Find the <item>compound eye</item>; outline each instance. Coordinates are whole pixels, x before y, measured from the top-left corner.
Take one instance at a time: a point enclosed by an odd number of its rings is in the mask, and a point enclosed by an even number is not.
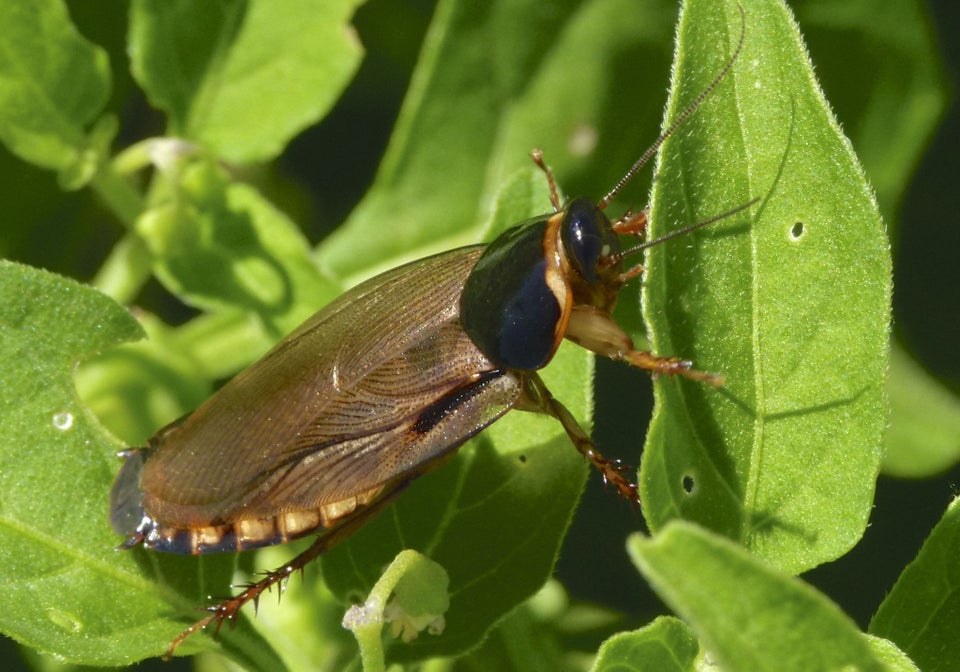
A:
[[[568,203],[561,226],[561,240],[568,258],[576,271],[590,284],[598,283],[597,265],[602,259],[620,251],[619,241],[609,221],[597,205],[588,199],[580,197]]]

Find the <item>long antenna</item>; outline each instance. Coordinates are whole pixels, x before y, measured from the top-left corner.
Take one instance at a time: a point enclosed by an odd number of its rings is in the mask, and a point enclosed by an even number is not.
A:
[[[728,74],[740,54],[744,42],[745,32],[745,13],[743,7],[738,3],[737,7],[741,18],[741,30],[737,45],[733,53],[723,68],[709,85],[685,108],[681,112],[668,127],[632,166],[627,172],[617,183],[598,203],[599,209],[603,210],[646,164],[652,158],[662,145],[675,131],[680,125],[690,117]]]
[[[646,241],[626,250],[622,251],[618,256],[622,258],[669,240],[686,234],[737,214],[746,210],[761,200],[758,197],[715,216],[710,218],[671,232],[652,240]]]

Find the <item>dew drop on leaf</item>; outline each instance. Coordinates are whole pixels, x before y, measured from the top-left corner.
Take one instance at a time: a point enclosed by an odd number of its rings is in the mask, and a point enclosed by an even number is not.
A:
[[[72,413],[65,411],[59,412],[53,415],[52,422],[55,428],[65,431],[68,430],[73,426],[74,417]]]

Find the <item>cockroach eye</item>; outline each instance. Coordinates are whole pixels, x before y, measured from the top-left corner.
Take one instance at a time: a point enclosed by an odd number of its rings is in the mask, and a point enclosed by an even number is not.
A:
[[[600,281],[596,271],[597,264],[601,258],[605,258],[620,251],[619,239],[614,232],[608,219],[592,200],[585,198],[576,198],[568,204],[561,228],[561,238],[564,249],[571,263],[582,278],[592,285]]]

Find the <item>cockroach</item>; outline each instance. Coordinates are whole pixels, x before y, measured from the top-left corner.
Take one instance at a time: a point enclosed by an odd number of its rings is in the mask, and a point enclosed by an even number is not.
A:
[[[753,201],[710,219],[624,251],[619,235],[644,235],[649,213],[645,210],[610,221],[602,211],[727,75],[742,50],[743,30],[734,52],[715,79],[672,123],[599,203],[580,197],[561,204],[554,178],[538,150],[532,156],[547,178],[553,211],[513,226],[488,245],[462,247],[397,267],[358,285],[319,311],[250,367],[236,376],[191,414],[159,431],[144,448],[130,449],[111,491],[111,524],[127,540],[120,546],[191,555],[248,550],[316,534],[312,545],[283,566],[208,609],[210,613],[171,641],[168,657],[185,638],[208,625],[234,619],[241,607],[282,581],[368,522],[413,480],[445,462],[458,447],[512,409],[556,417],[577,449],[625,499],[638,504],[638,488],[619,463],[603,457],[572,415],[549,391],[536,371],[548,365],[564,337],[593,352],[659,374],[680,375],[718,387],[723,377],[694,369],[690,361],[641,351],[610,315],[623,284],[643,272],[640,266],[623,269],[625,256],[749,208]]]

